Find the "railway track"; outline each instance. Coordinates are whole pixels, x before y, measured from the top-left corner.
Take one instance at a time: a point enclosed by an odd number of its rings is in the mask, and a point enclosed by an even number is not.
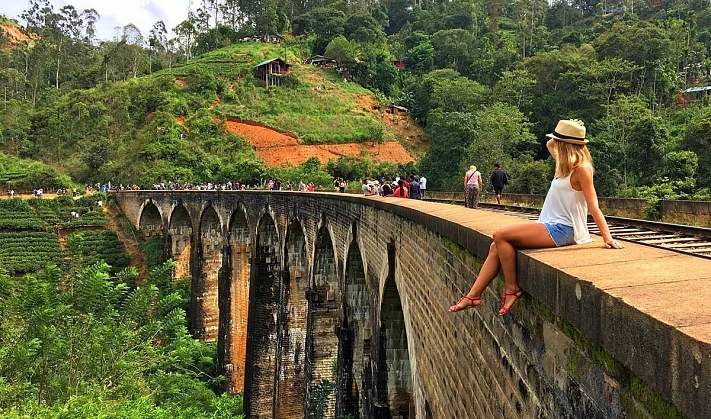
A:
[[[711,228],[698,227],[610,216],[606,217],[610,231],[615,239],[670,250],[676,252],[703,258],[711,259]],[[534,220],[537,219],[540,209],[527,207],[486,203],[479,203],[479,206],[487,210]],[[587,224],[591,233],[599,235],[599,230],[590,216]],[[463,201],[459,200],[427,199],[429,201],[463,205]]]

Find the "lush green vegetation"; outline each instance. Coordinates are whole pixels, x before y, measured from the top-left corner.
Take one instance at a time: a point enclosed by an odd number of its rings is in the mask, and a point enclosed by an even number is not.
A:
[[[0,268],[13,275],[30,272],[35,272],[43,268],[50,263],[60,265],[66,256],[65,252],[61,249],[56,234],[45,232],[31,232],[27,231],[15,232],[0,231]]]
[[[97,201],[106,199],[103,193],[74,199],[67,197],[0,200],[0,416],[9,418],[46,417],[185,418],[239,418],[242,413],[242,397],[220,396],[222,378],[215,373],[216,346],[201,343],[188,336],[186,314],[190,299],[190,281],[171,281],[172,262],[162,263],[162,239],[146,243],[152,269],[147,279],[136,287],[138,269],[130,267],[124,246],[113,231],[98,229],[81,230],[80,225],[106,225],[106,218]],[[64,251],[54,227],[76,231],[68,236]],[[72,211],[80,213],[79,221],[66,221]]]
[[[140,250],[145,255],[146,259],[146,264],[149,268],[153,268],[158,266],[162,264],[164,252],[164,241],[162,236],[158,236],[148,240],[142,241],[139,245]]]
[[[74,199],[68,196],[60,196],[52,199],[40,198],[33,198],[25,200],[19,198],[0,200],[0,228],[23,230],[51,231],[55,226],[63,228],[70,228],[82,226],[106,226],[106,216],[98,205],[98,201],[107,199],[103,193]],[[72,212],[76,213],[80,218],[72,217]]]
[[[201,2],[174,30],[176,37],[170,40],[164,24],[158,21],[148,35],[127,24],[119,41],[94,42],[95,10],[78,11],[70,6],[57,11],[33,0],[22,17],[27,31],[40,36],[0,54],[0,86],[8,90],[0,112],[0,148],[9,155],[40,160],[82,182],[107,181],[142,184],[172,180],[210,181],[241,180],[251,184],[271,176],[301,177],[304,170],[319,169],[313,176],[319,181],[336,175],[335,168],[356,178],[384,174],[381,168],[352,159],[302,168],[266,169],[245,140],[224,132],[226,117],[247,119],[297,134],[307,142],[337,142],[374,139],[383,128],[356,104],[355,95],[375,90],[381,102],[409,106],[412,116],[425,127],[432,146],[414,169],[427,175],[432,189],[458,189],[462,170],[473,162],[486,172],[496,160],[502,163],[513,179],[508,191],[537,193],[545,190],[552,170],[542,143],[559,118],[581,118],[586,122],[598,170],[597,185],[600,194],[658,198],[705,199],[711,195],[711,162],[706,153],[711,135],[708,95],[681,92],[691,86],[708,84],[710,71],[711,11],[708,1],[623,2],[608,11],[601,0],[573,3],[520,0],[505,2],[458,0],[449,2],[402,0],[339,2],[320,0],[306,3],[275,0]],[[339,72],[297,65],[282,88],[261,89],[252,74],[252,67],[263,60],[286,56],[292,64],[313,54],[325,54],[338,62]],[[243,36],[289,33],[279,44],[239,41]],[[397,59],[407,70],[399,72],[392,63]],[[0,171],[17,177],[21,170]],[[21,175],[25,177],[41,169],[33,168]]]
[[[65,196],[49,199],[35,198],[24,200],[19,198],[0,200],[0,268],[12,275],[34,272],[44,268],[48,263],[63,266],[69,255],[61,249],[58,236],[59,230],[71,231],[85,227],[104,227],[107,223],[106,217],[97,202],[106,198],[102,193],[75,199]],[[113,266],[113,274],[128,266],[128,261],[124,247],[114,232],[102,230],[74,232],[69,238],[67,244],[82,243],[77,252],[83,263],[104,261]],[[79,218],[72,217],[71,212],[78,214]]]
[[[315,67],[297,67],[292,74],[298,82],[292,88],[264,89],[251,74],[254,62],[270,55],[270,47],[255,49],[256,43],[241,43],[236,46],[206,54],[182,66],[111,86],[104,85],[88,90],[76,90],[43,103],[23,124],[24,130],[7,132],[5,146],[20,155],[35,157],[61,168],[74,178],[87,183],[111,179],[116,183],[149,185],[159,180],[169,180],[201,182],[235,180],[255,183],[270,175],[246,139],[225,132],[226,116],[259,122],[277,129],[292,132],[309,142],[343,142],[367,140],[380,125],[376,118],[357,104],[355,95],[369,93],[364,89]],[[9,101],[0,113],[0,120],[15,118],[25,104],[20,101]],[[47,185],[51,183],[36,177],[24,180],[23,185]],[[219,97],[220,101],[213,110],[209,107]]]
[[[67,247],[76,249],[76,252],[81,259],[83,264],[89,264],[103,261],[112,267],[111,274],[116,274],[124,268],[129,267],[129,262],[124,245],[118,238],[117,234],[113,231],[105,230],[88,231],[78,232],[69,237]]]
[[[51,265],[44,271],[16,279],[0,273],[0,415],[12,418],[36,417],[201,418],[227,418],[242,417],[242,399],[215,395],[221,380],[215,373],[215,346],[203,344],[191,338],[186,330],[185,295],[168,289],[171,263],[154,268],[149,277],[140,287],[135,287],[136,269],[127,268],[112,276],[108,265],[102,262],[86,265],[81,264],[82,257],[77,252],[72,260],[75,264],[66,271]]]
[[[0,151],[0,188],[7,190],[14,190],[18,192],[24,192],[31,191],[36,188],[41,187],[51,190],[55,190],[59,188],[72,188],[75,184],[70,177],[51,166],[38,161],[20,158],[12,155],[6,154]],[[0,123],[0,143],[3,143],[3,132],[6,132],[10,129]],[[1,110],[0,114],[4,114]]]

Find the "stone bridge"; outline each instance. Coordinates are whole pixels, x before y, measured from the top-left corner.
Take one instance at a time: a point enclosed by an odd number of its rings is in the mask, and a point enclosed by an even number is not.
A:
[[[621,251],[603,250],[599,237],[594,244],[518,252],[519,283],[527,294],[509,316],[497,316],[503,283],[499,277],[485,293],[483,307],[452,315],[446,308],[467,291],[488,251],[493,230],[501,226],[529,221],[509,215],[413,200],[321,193],[249,191],[239,192],[189,191],[129,191],[114,195],[123,214],[146,236],[163,237],[166,255],[177,262],[176,276],[192,278],[191,331],[200,340],[217,343],[219,367],[230,393],[244,392],[246,418],[528,418],[711,417],[711,291],[711,261],[633,244]]]

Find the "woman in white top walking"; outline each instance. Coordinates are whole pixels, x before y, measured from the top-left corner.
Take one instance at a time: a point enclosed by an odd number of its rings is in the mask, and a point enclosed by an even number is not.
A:
[[[474,165],[471,165],[464,176],[465,202],[465,207],[470,208],[478,208],[479,198],[483,189],[483,183],[481,174]]]
[[[537,223],[527,223],[504,227],[495,231],[488,256],[468,294],[463,297],[457,304],[450,307],[449,311],[454,312],[482,305],[481,295],[502,268],[505,279],[505,289],[501,301],[500,315],[506,315],[523,296],[523,290],[518,287],[516,276],[516,257],[515,248],[547,248],[586,243],[592,241],[587,226],[587,215],[589,211],[600,231],[606,248],[619,249],[625,246],[612,238],[605,219],[598,205],[598,200],[593,182],[593,163],[587,146],[586,131],[583,121],[575,120],[560,120],[553,133],[547,135],[550,139],[546,144],[549,151],[556,162],[556,172]]]

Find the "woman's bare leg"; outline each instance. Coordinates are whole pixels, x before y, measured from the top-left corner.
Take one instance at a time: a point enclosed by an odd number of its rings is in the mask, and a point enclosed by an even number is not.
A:
[[[488,255],[475,281],[467,295],[468,297],[476,299],[480,297],[484,290],[491,282],[495,278],[499,271],[501,266],[496,248],[496,243],[491,243]],[[461,309],[475,304],[467,299],[462,298],[457,305]]]
[[[515,248],[550,248],[556,246],[544,225],[539,223],[525,223],[504,227],[495,231],[493,235],[494,241],[490,246],[489,253],[478,275],[467,296],[473,298],[479,298],[502,268],[505,280],[505,293],[514,294],[519,290],[516,277],[516,257]],[[461,309],[475,304],[465,298],[456,305]],[[504,306],[510,307],[505,301]]]
[[[505,282],[505,293],[510,294],[515,294],[519,289],[517,283],[516,260],[515,248],[547,248],[556,247],[555,242],[551,238],[545,226],[539,223],[528,223],[504,227],[494,232],[493,236],[497,251],[499,260],[504,274]],[[516,298],[511,297],[505,299],[503,304],[504,308],[509,308]]]

